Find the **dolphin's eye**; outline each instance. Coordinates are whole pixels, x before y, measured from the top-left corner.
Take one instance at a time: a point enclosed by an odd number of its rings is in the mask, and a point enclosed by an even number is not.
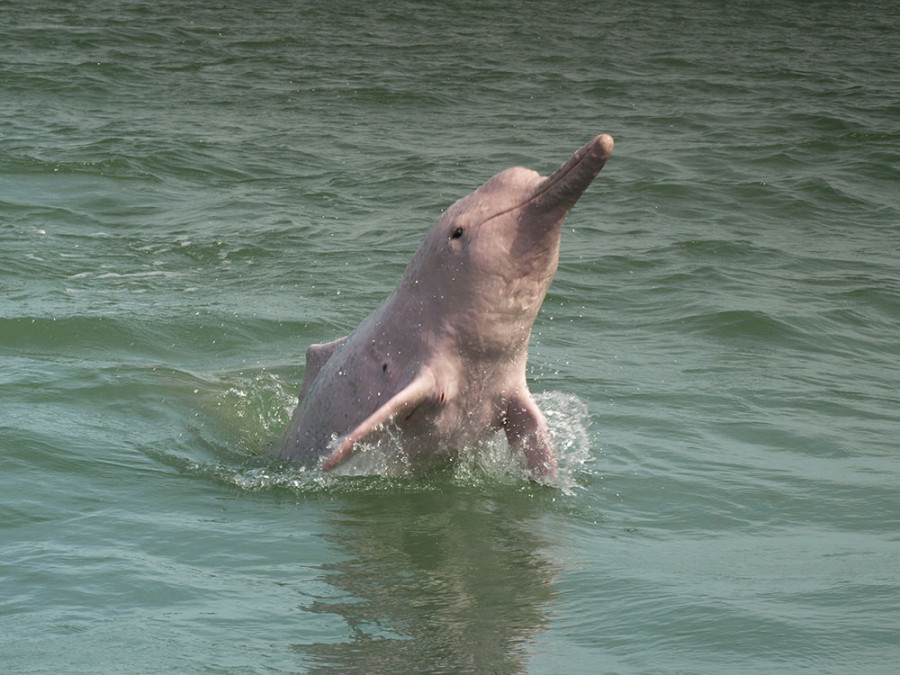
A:
[[[451,239],[458,239],[462,237],[464,231],[462,227],[457,227],[453,232],[451,236]]]

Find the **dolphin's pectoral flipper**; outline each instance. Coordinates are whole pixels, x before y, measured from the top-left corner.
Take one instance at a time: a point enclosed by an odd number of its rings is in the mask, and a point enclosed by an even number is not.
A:
[[[322,467],[324,471],[330,471],[350,459],[355,453],[358,444],[387,421],[400,416],[407,416],[420,405],[434,399],[437,388],[433,374],[427,369],[423,369],[412,382],[390,399],[359,425],[343,438],[337,447],[326,460]]]
[[[309,346],[306,352],[306,362],[303,379],[298,397],[300,403],[303,401],[305,396],[317,377],[322,367],[341,344],[346,340],[348,336],[343,337],[327,343],[321,344],[313,344]]]
[[[554,445],[550,436],[546,419],[528,392],[510,397],[503,424],[510,447],[515,451],[520,451],[524,453],[530,470],[536,479],[554,476],[557,470],[557,463]]]

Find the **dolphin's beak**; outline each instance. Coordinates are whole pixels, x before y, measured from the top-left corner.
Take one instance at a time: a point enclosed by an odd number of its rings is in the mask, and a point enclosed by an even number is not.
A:
[[[532,203],[533,207],[543,211],[560,211],[564,214],[571,208],[601,170],[612,152],[614,144],[613,138],[605,133],[597,136],[578,150],[554,173],[539,184],[535,191]]]

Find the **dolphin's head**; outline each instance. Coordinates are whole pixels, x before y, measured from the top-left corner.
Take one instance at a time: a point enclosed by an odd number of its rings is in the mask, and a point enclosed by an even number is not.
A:
[[[435,323],[471,348],[493,351],[515,349],[526,343],[534,320],[557,268],[562,224],[571,208],[603,167],[613,149],[613,139],[607,135],[600,135],[578,150],[552,176],[544,177],[534,171],[519,167],[508,169],[494,176],[479,188],[450,207],[432,227],[407,270],[402,287],[415,290],[421,299],[422,311],[438,313],[443,320]]]

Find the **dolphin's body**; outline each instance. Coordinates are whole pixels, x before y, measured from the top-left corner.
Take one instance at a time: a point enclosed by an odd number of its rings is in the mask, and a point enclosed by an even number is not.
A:
[[[279,446],[282,455],[311,465],[326,457],[321,467],[327,472],[349,461],[363,445],[375,444],[385,435],[387,422],[410,462],[419,465],[449,460],[503,429],[513,451],[523,453],[533,476],[539,479],[556,473],[556,456],[544,416],[534,402],[526,382],[526,361],[531,328],[557,269],[562,224],[567,213],[602,168],[613,149],[612,137],[601,134],[579,149],[550,178],[520,167],[504,170],[448,209],[430,229],[394,292],[349,335],[329,343],[309,346],[299,401]]]

